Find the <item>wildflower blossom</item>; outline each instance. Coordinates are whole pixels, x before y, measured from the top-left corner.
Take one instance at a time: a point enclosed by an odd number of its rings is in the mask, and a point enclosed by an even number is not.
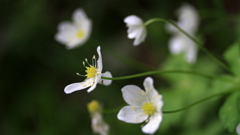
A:
[[[192,63],[193,63],[196,61],[197,53],[197,47],[195,43],[185,35],[177,29],[170,24],[166,24],[168,25],[166,27],[168,31],[174,35],[170,40],[169,43],[169,48],[171,53],[174,54],[178,54],[183,52],[186,54],[185,56],[187,60],[187,62]],[[194,37],[196,31],[199,24],[199,18],[196,10],[191,6],[187,4],[183,4],[177,11],[177,15],[179,16],[179,20],[176,23],[178,26],[190,35]]]
[[[106,121],[103,120],[102,113],[101,115],[102,108],[98,102],[99,101],[93,100],[87,105],[89,111],[91,115],[92,121],[92,128],[94,132],[95,133],[99,133],[101,135],[107,135],[109,131],[109,127],[110,128],[108,124],[104,122]]]
[[[129,39],[133,39],[135,38],[133,45],[136,46],[138,45],[145,40],[147,33],[147,31],[144,25],[142,19],[134,15],[129,15],[131,16],[127,16],[124,20],[124,21],[126,24],[128,28],[128,37]]]
[[[128,85],[122,88],[123,97],[124,99],[129,105],[122,108],[117,115],[118,119],[124,121],[128,123],[135,123],[148,122],[143,126],[142,131],[147,134],[153,134],[158,128],[159,127],[162,120],[162,109],[161,111],[163,104],[162,97],[156,90],[153,85],[153,79],[149,77],[147,77],[144,81],[143,86],[144,84],[145,90],[145,91],[140,89],[138,86],[132,85]]]
[[[100,46],[98,46],[97,49],[98,55],[99,57],[97,61],[96,60],[95,56],[93,56],[92,60],[93,64],[92,62],[93,65],[90,65],[86,58],[84,63],[83,61],[83,64],[86,68],[86,70],[85,70],[87,74],[84,76],[88,77],[82,82],[77,83],[73,83],[69,85],[66,86],[64,90],[65,93],[68,94],[78,90],[81,90],[90,87],[87,91],[90,92],[95,89],[95,88],[98,82],[104,85],[109,85],[111,84],[111,80],[109,80],[101,79],[102,76],[107,77],[112,77],[111,73],[107,71],[108,72],[102,73],[102,67],[103,69],[102,62],[102,58],[100,50]],[[85,63],[85,61],[88,65],[86,67]]]
[[[91,20],[87,18],[86,14],[85,13],[82,9],[78,9],[74,12],[73,17],[73,22],[63,22],[59,24],[58,28],[58,32],[55,36],[55,39],[59,42],[65,45],[69,49],[71,49],[81,45],[85,43],[89,37],[91,32]]]

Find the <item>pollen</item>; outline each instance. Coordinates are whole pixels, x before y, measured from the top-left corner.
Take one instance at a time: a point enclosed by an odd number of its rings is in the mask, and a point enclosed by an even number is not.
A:
[[[88,74],[84,75],[88,77],[86,78],[92,78],[97,74],[97,70],[96,67],[95,67],[91,65],[88,67],[87,66],[85,72]]]
[[[88,110],[90,113],[94,113],[94,112],[102,110],[101,109],[101,107],[98,101],[94,100],[91,101],[91,102],[87,104]]]
[[[149,116],[150,115],[151,115],[155,112],[155,108],[152,103],[148,102],[146,103],[144,103],[142,107],[142,109],[145,113],[145,114]]]
[[[83,38],[84,34],[83,30],[78,30],[76,34],[77,38],[79,39]]]

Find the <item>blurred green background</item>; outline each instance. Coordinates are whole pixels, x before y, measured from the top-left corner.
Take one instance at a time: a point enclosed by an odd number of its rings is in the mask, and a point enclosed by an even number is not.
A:
[[[81,134],[88,135],[92,134],[90,115],[85,105],[93,99],[102,103],[105,109],[113,109],[126,105],[122,97],[121,88],[126,85],[133,84],[143,87],[144,76],[134,79],[115,81],[109,86],[98,85],[96,89],[90,93],[84,90],[67,95],[63,90],[65,86],[71,83],[83,81],[85,77],[79,77],[75,73],[85,74],[85,70],[82,64],[85,58],[91,59],[93,55],[97,55],[96,46],[101,45],[103,58],[103,72],[110,71],[115,77],[128,75],[156,69],[192,69],[215,74],[226,73],[215,62],[200,51],[195,65],[188,65],[181,57],[171,56],[168,49],[168,41],[171,35],[166,32],[164,23],[155,23],[148,26],[148,34],[144,43],[137,47],[132,46],[133,41],[127,38],[127,29],[123,21],[126,16],[134,14],[140,16],[145,22],[149,19],[158,17],[170,20],[177,20],[176,11],[183,3],[189,3],[199,11],[200,18],[200,26],[197,33],[206,48],[222,60],[222,55],[226,48],[239,39],[240,35],[240,0],[177,0],[132,0],[126,1],[92,0],[0,0],[0,86],[0,135],[71,135]],[[211,100],[182,112],[173,114],[164,114],[162,123],[156,134],[177,135],[216,135],[237,134],[228,132],[222,125],[218,117],[218,111],[223,102],[223,98]],[[154,75],[155,86],[163,96],[164,104],[163,110],[173,110],[185,106],[214,92],[209,92],[211,89],[210,80],[194,76],[173,74],[164,76]],[[54,40],[54,36],[57,32],[57,27],[60,22],[72,19],[72,13],[78,8],[82,8],[93,23],[91,38],[85,45],[68,51],[64,46]],[[140,128],[142,124],[128,124],[118,120],[116,116],[117,112],[104,114],[105,121],[110,125],[110,135],[143,134]],[[131,62],[132,58],[147,66],[139,66]]]

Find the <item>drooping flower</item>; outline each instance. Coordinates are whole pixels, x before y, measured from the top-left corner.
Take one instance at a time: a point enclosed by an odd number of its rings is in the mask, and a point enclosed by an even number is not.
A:
[[[110,128],[108,124],[104,121],[101,113],[102,109],[102,108],[98,101],[94,100],[93,100],[87,105],[90,115],[91,113],[92,123],[92,128],[94,132],[95,133],[99,133],[101,135],[107,135],[109,131]]]
[[[128,31],[128,37],[129,39],[133,39],[135,38],[133,45],[136,46],[138,45],[145,40],[147,33],[147,31],[143,23],[142,19],[135,15],[129,15],[131,16],[127,16],[124,20],[124,21],[126,24],[128,28],[127,33]]]
[[[166,28],[167,30],[168,31],[173,34],[173,37],[170,39],[169,44],[169,48],[171,53],[174,54],[185,53],[185,56],[188,63],[193,63],[196,61],[197,53],[197,47],[195,43],[181,32],[173,26],[171,24],[167,24]],[[194,37],[198,27],[199,23],[199,19],[198,14],[195,8],[188,4],[183,4],[177,11],[177,16],[178,14],[179,18],[178,22],[175,22],[178,26],[190,35]]]
[[[111,80],[101,79],[102,76],[112,78],[112,77],[111,73],[107,71],[108,72],[102,73],[102,67],[103,69],[102,62],[102,58],[100,50],[100,46],[97,47],[97,52],[99,57],[97,61],[95,56],[93,56],[92,61],[93,62],[91,66],[91,63],[90,65],[87,59],[86,58],[84,63],[83,61],[83,64],[86,68],[86,75],[84,76],[88,77],[82,82],[74,83],[70,84],[65,87],[64,92],[67,94],[90,87],[87,91],[90,92],[95,89],[95,88],[98,82],[104,85],[110,85],[112,81]],[[86,67],[85,63],[85,61],[88,65]]]
[[[142,131],[147,134],[152,134],[156,132],[159,127],[162,120],[162,108],[163,104],[162,97],[156,90],[153,85],[153,80],[151,77],[147,77],[144,81],[143,86],[144,84],[145,91],[138,87],[139,86],[132,85],[128,85],[122,88],[123,97],[124,99],[129,105],[122,108],[117,115],[118,119],[124,121],[128,123],[137,123],[148,122],[143,126]]]
[[[55,36],[55,40],[65,45],[66,45],[67,48],[70,49],[74,48],[83,44],[87,41],[90,35],[91,31],[92,24],[90,19],[88,18],[87,17],[85,13],[82,9],[77,9],[73,14],[73,22],[63,22],[58,25],[58,32]]]

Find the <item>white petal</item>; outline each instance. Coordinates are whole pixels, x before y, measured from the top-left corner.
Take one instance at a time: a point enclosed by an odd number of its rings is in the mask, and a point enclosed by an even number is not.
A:
[[[128,26],[131,25],[141,25],[143,21],[141,20],[142,19],[135,15],[129,15],[131,16],[127,16],[124,20],[125,24],[126,22]]]
[[[101,74],[98,75],[98,76],[94,78],[89,78],[93,80],[93,82],[91,86],[87,91],[88,92],[89,92],[93,91],[96,87],[97,83],[99,82],[101,78]]]
[[[88,83],[90,82],[82,82],[80,83],[74,83],[70,84],[65,87],[64,92],[67,94],[69,94],[76,91],[84,89],[91,86],[92,85]]]
[[[151,77],[147,77],[144,81],[143,85],[144,85],[145,90],[150,90],[154,89],[153,84],[153,79]]]
[[[146,30],[143,26],[142,30],[141,28],[140,31],[136,37],[134,41],[134,46],[136,46],[143,42],[145,40],[147,33],[146,34]]]
[[[170,41],[169,46],[170,44],[169,48],[172,54],[178,54],[182,52],[185,48],[184,42],[182,38],[179,36],[174,36],[174,37],[170,39]]]
[[[102,79],[100,79],[99,83],[105,85],[106,85],[106,86],[111,84],[112,80]],[[105,77],[112,78],[112,74],[110,72],[106,71],[105,73],[102,73],[102,76]]]
[[[240,124],[239,124],[236,129],[237,134],[240,135]]]
[[[68,43],[72,41],[75,36],[76,31],[77,31],[76,29],[71,23],[67,22],[62,22],[64,23],[60,23],[58,27],[58,31],[59,30],[57,34],[55,36],[55,40],[56,40],[62,43],[63,44],[67,45]]]
[[[137,35],[141,33],[142,27],[136,26],[131,26],[130,28],[129,26],[128,33],[128,38],[131,39],[135,38]]]
[[[195,63],[197,55],[197,49],[195,44],[191,41],[189,41],[190,43],[188,49],[186,51],[186,58],[188,62],[192,64]]]
[[[82,9],[78,9],[74,11],[76,12],[73,13],[73,21],[78,24],[82,25],[87,18],[85,13]]]
[[[151,117],[150,115],[149,121],[142,129],[143,132],[147,134],[152,134],[156,132],[159,127],[162,120],[162,114],[158,113],[157,113],[153,115]]]
[[[100,52],[101,47],[99,45],[97,48],[98,57],[97,64],[97,68],[98,72],[100,72],[101,74],[103,66],[102,65],[102,61],[101,50]]]
[[[140,89],[138,86],[134,85],[126,85],[128,86],[125,86],[122,88],[122,92],[124,100],[130,105],[137,105],[141,106],[142,104],[143,103],[149,100],[147,100],[146,92]]]
[[[109,126],[103,119],[103,118],[100,112],[96,112],[92,114],[92,128],[95,133],[99,133],[101,135],[107,135],[108,132],[110,127]]]
[[[143,112],[141,107],[130,106],[126,106],[122,108],[119,112],[117,116],[119,120],[126,121],[124,122],[131,123],[140,123],[147,119],[148,116]]]

